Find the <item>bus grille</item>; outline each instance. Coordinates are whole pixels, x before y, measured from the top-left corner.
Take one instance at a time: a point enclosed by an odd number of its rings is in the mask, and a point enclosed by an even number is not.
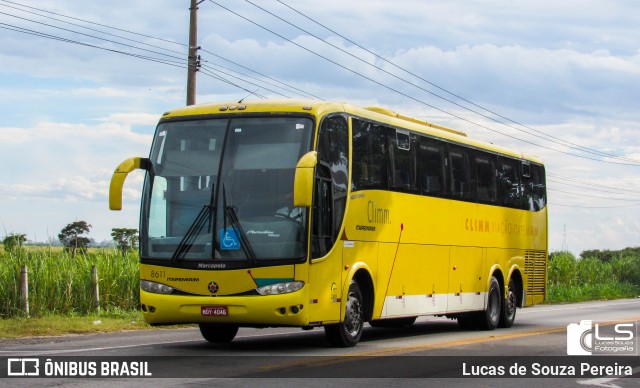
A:
[[[546,274],[547,268],[546,261],[547,255],[546,251],[538,250],[527,250],[525,253],[525,274],[527,278],[526,285],[526,292],[528,296],[540,295],[544,296],[546,289]]]

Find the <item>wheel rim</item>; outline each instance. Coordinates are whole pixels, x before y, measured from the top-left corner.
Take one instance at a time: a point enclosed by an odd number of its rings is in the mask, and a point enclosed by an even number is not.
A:
[[[497,291],[498,290],[492,290],[489,300],[489,316],[491,321],[493,322],[497,322],[499,318],[499,295]]]
[[[359,333],[363,325],[362,304],[360,300],[356,297],[355,297],[353,293],[349,293],[348,301],[346,308],[346,314],[344,324],[345,331],[352,337],[355,338]]]
[[[509,288],[505,302],[506,304],[506,311],[508,318],[512,317],[515,313],[516,307],[516,298],[515,294],[511,288]]]

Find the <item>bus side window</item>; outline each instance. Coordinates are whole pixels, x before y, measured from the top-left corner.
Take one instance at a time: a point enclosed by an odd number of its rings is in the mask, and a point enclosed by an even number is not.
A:
[[[531,165],[532,198],[533,206],[533,210],[538,211],[544,209],[546,205],[546,187],[544,166],[536,165]]]
[[[495,203],[497,199],[496,176],[496,163],[495,156],[484,152],[476,151],[474,161],[474,174],[476,185],[476,200],[481,203]]]
[[[523,192],[520,180],[520,170],[518,161],[514,159],[504,157],[500,157],[499,160],[500,165],[498,171],[498,179],[501,202],[500,200],[502,206],[514,208],[521,208],[521,203]]]
[[[445,144],[441,142],[421,136],[419,150],[419,166],[422,191],[422,195],[439,196],[444,196],[446,192],[445,162],[443,149]]]
[[[461,147],[451,145],[449,146],[450,172],[451,179],[450,192],[452,197],[456,199],[469,200],[472,196],[472,188],[469,173],[470,172],[469,168],[468,151]]]
[[[521,160],[522,174],[522,186],[523,190],[522,209],[532,211],[536,211],[535,206],[533,195],[533,191],[534,183],[533,185],[532,167],[528,161]]]
[[[388,134],[389,154],[389,173],[390,188],[395,191],[406,192],[416,192],[418,189],[416,169],[415,152],[416,136],[405,131],[389,129],[387,129]]]
[[[387,156],[387,141],[386,128],[354,118],[352,120],[353,144],[352,191],[367,189],[379,189],[384,190],[388,189]]]

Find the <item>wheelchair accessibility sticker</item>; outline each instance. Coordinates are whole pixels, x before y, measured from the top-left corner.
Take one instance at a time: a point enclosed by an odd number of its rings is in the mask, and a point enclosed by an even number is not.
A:
[[[220,250],[237,250],[241,248],[239,239],[238,234],[239,236],[239,230],[232,228],[228,228],[224,229],[220,229]]]

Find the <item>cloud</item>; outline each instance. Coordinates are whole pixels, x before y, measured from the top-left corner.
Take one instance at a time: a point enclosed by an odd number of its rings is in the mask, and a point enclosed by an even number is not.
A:
[[[136,112],[131,113],[115,113],[111,114],[106,117],[98,119],[99,121],[110,122],[115,122],[121,124],[138,125],[142,125],[155,126],[159,120],[160,114],[152,114]]]
[[[493,0],[454,2],[407,0],[400,5],[384,0],[303,2],[293,0],[287,3],[383,57],[460,96],[533,128],[579,145],[640,160],[638,93],[640,89],[640,65],[638,7],[634,2],[608,2],[606,7],[594,0],[508,2]],[[106,212],[106,191],[112,170],[123,160],[134,155],[148,155],[154,125],[163,112],[184,104],[185,91],[184,46],[112,30],[108,32],[160,46],[148,49],[177,56],[178,68],[99,50],[4,30],[0,36],[0,103],[3,120],[0,126],[0,160],[5,167],[0,185],[0,200],[11,205],[0,214],[3,225],[31,228],[23,219],[30,219],[31,224],[46,225],[51,218],[63,226],[68,217],[88,217],[94,225],[126,222],[135,226],[142,175],[132,175],[125,185],[125,199],[134,204],[121,213]],[[359,105],[384,105],[395,111],[469,132],[469,136],[540,156],[547,164],[548,173],[592,183],[640,191],[637,169],[580,159],[492,132],[473,123],[531,142],[572,153],[576,150],[537,138],[479,116],[385,74],[260,11],[248,3],[219,0],[224,5],[296,42],[290,43],[206,1],[199,5],[199,45],[214,54],[201,51],[204,66],[235,66],[213,55],[219,55],[326,99],[346,101]],[[189,7],[174,1],[161,0],[152,7],[141,1],[88,2],[80,8],[70,0],[42,0],[37,7],[186,44]],[[576,249],[637,243],[637,206],[604,210],[559,207],[551,208],[550,225],[551,248],[560,247],[563,225],[567,225],[569,244]],[[402,72],[364,50],[276,2],[260,2],[262,6],[348,52],[466,107],[466,102]],[[276,95],[266,87],[294,97],[298,92],[260,84],[256,86],[231,77],[246,90],[225,83],[203,73],[198,74],[198,102],[243,98],[253,90],[262,95]],[[0,20],[110,49],[123,49],[114,44],[4,16]],[[550,201],[576,205],[617,205],[613,202],[550,191]],[[338,67],[295,45],[303,46],[414,98],[408,98]],[[571,188],[583,194],[598,194],[585,189]],[[629,229],[616,235],[622,222]]]
[[[67,223],[82,218],[95,225],[92,234],[100,240],[108,238],[110,228],[120,225],[136,227],[143,176],[142,172],[133,172],[125,183],[123,194],[125,211],[111,215],[108,210],[108,191],[111,176],[116,166],[125,159],[137,155],[148,155],[152,135],[137,133],[132,130],[133,125],[150,123],[152,115],[144,113],[114,113],[110,116],[101,118],[97,124],[82,124],[59,122],[40,122],[31,127],[19,128],[0,128],[0,153],[5,164],[15,166],[4,170],[3,180],[0,184],[0,201],[4,204],[0,220],[4,229],[29,234],[31,239],[45,240],[47,236],[55,234]]]
[[[9,179],[0,184],[0,194],[6,199],[18,201],[28,197],[46,198],[50,196],[56,198],[92,199],[106,195],[110,174],[120,161],[133,155],[147,155],[151,140],[151,135],[132,132],[131,124],[122,124],[112,120],[94,125],[46,122],[41,122],[30,128],[0,128],[0,150],[5,160],[19,161],[19,168],[5,170],[5,174]],[[123,114],[120,119],[125,118],[130,121],[141,120],[148,122],[148,114]]]
[[[94,97],[118,97],[120,98],[125,97],[129,94],[126,90],[122,89],[118,89],[111,87],[100,87],[96,88],[81,88],[70,90],[70,93],[79,96],[83,97],[87,96]]]

